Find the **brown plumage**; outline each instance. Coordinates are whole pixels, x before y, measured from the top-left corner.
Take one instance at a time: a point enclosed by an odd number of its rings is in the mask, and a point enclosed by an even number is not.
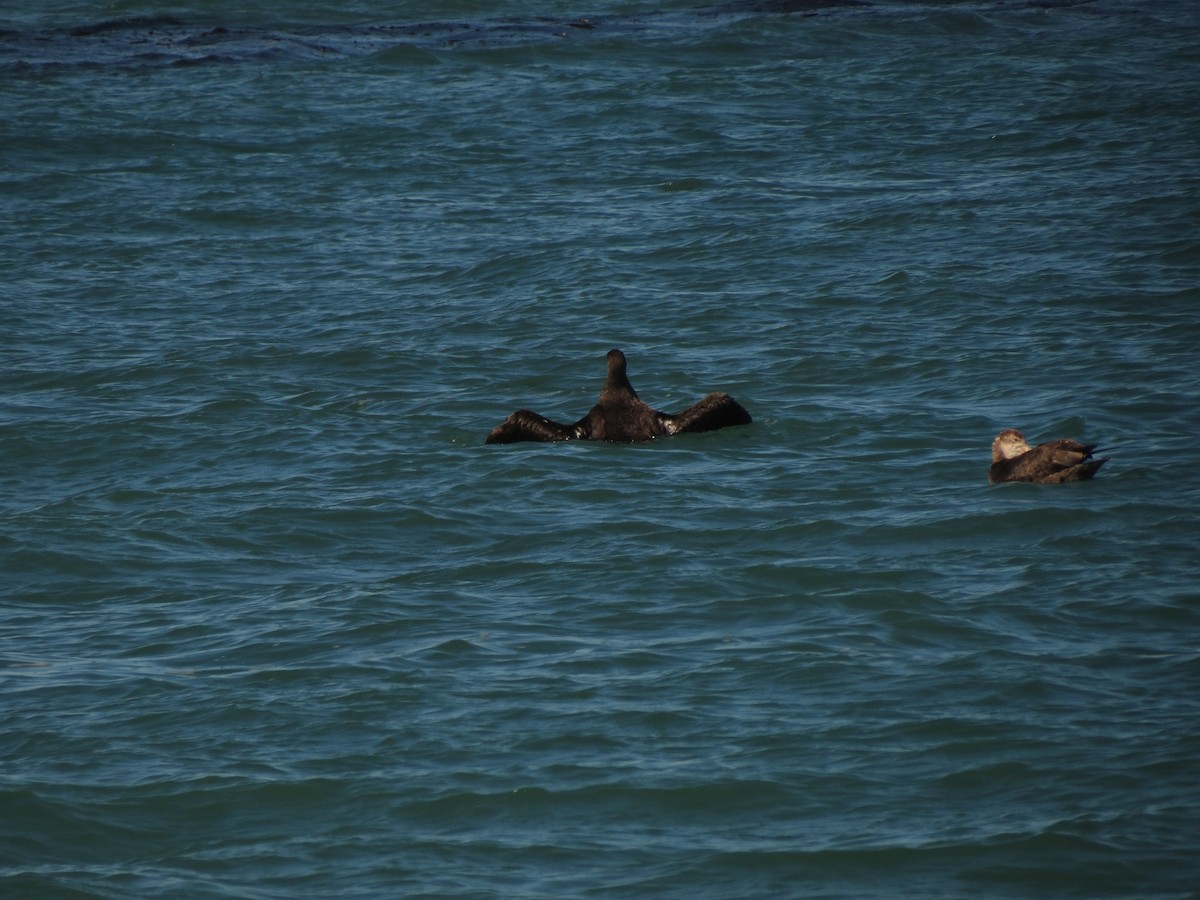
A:
[[[750,414],[727,393],[712,393],[682,412],[674,415],[662,413],[650,407],[639,398],[627,376],[625,355],[617,348],[607,354],[607,378],[596,403],[584,417],[570,425],[560,424],[529,410],[519,409],[491,431],[486,440],[487,444],[496,444],[531,441],[595,440],[623,443],[641,442],[682,432],[703,432],[752,422]]]
[[[1018,429],[1005,429],[994,439],[992,446],[992,464],[989,471],[989,482],[994,484],[1005,482],[1031,482],[1047,484],[1090,480],[1109,458],[1093,458],[1097,445],[1085,445],[1070,439],[1059,439],[1031,447]]]

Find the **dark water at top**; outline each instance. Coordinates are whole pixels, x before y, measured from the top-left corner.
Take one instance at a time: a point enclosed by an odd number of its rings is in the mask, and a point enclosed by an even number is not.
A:
[[[930,3],[797,11],[596,5],[320,4],[55,4],[0,16],[0,843],[0,892],[6,897],[1195,897],[1200,696],[1197,436],[1200,293],[1197,13],[1187,1],[1066,5]],[[571,422],[593,403],[610,346],[624,348],[641,398],[670,412],[724,389],[753,412],[752,426],[649,443],[482,446],[488,430],[519,406]],[[986,484],[990,441],[1002,427],[1102,442],[1113,457],[1094,482],[1054,487]],[[465,23],[485,40],[397,39],[404,28]]]

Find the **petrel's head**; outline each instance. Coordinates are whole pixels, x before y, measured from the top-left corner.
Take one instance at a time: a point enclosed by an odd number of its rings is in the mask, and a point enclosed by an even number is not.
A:
[[[626,368],[626,358],[621,350],[614,348],[609,351],[607,355],[607,364],[610,375],[625,374]]]
[[[1031,449],[1022,433],[1016,429],[1004,429],[994,440],[992,446],[992,463],[1017,457],[1027,452]]]

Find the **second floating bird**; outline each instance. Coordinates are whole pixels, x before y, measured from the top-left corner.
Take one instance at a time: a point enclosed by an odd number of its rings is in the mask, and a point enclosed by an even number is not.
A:
[[[1059,439],[1031,447],[1018,429],[1004,429],[994,440],[992,446],[992,464],[989,471],[989,482],[993,484],[1005,482],[1065,483],[1091,479],[1108,458],[1093,459],[1097,444],[1086,445],[1070,439]]]

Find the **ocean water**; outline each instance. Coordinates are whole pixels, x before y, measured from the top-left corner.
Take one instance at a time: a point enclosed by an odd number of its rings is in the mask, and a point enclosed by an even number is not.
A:
[[[1200,897],[1200,12],[1191,0],[696,7],[685,1],[324,3],[61,1],[0,9],[0,896],[7,898]],[[642,399],[671,412],[722,389],[752,411],[753,425],[633,446],[585,443],[483,446],[488,430],[519,406],[572,422],[594,402],[610,347],[623,348]],[[989,486],[990,442],[1002,427],[1102,443],[1112,458],[1091,483]]]

